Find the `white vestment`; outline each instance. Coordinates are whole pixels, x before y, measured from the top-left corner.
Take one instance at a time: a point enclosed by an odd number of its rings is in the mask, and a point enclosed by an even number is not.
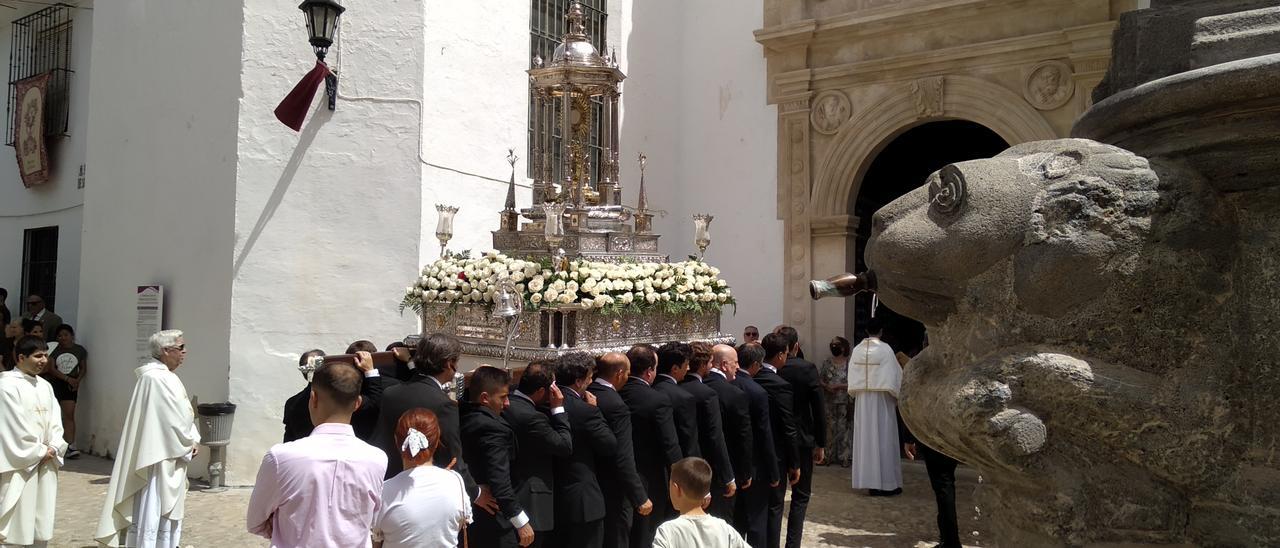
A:
[[[57,473],[68,445],[64,442],[60,408],[49,383],[38,376],[31,376],[15,369],[0,374],[0,545],[36,545],[50,540],[54,530],[54,516],[57,488]],[[50,447],[56,451],[56,457],[44,461]]]
[[[95,538],[104,545],[149,548],[172,548],[179,543],[187,486],[187,468],[193,449],[200,439],[194,420],[194,413],[182,381],[164,365],[153,361],[134,370],[138,378],[128,409],[101,518]]]
[[[894,490],[902,486],[901,464],[899,456],[896,405],[901,382],[902,371],[892,347],[876,338],[868,337],[851,351],[848,366],[848,393],[855,399],[851,441],[852,467],[852,485],[854,489]]]

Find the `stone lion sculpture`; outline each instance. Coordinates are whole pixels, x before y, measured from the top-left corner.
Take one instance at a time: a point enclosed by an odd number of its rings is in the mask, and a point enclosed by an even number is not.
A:
[[[876,212],[866,256],[885,304],[928,325],[931,345],[906,368],[900,406],[907,423],[926,443],[981,470],[986,481],[979,493],[979,507],[1000,546],[1274,545],[1280,542],[1280,492],[1250,485],[1275,485],[1280,473],[1272,463],[1277,447],[1258,432],[1276,429],[1251,423],[1275,414],[1273,405],[1258,411],[1258,399],[1277,387],[1253,384],[1273,377],[1269,364],[1242,350],[1270,326],[1244,326],[1252,319],[1276,315],[1241,312],[1241,264],[1252,260],[1242,256],[1240,209],[1185,166],[1147,160],[1122,149],[1082,138],[1019,144],[993,158],[952,164],[933,174],[927,184]]]

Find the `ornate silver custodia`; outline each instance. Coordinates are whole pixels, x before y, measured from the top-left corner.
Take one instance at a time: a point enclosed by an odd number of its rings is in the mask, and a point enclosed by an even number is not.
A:
[[[719,278],[719,270],[700,261],[673,263],[660,251],[652,217],[666,213],[650,206],[645,183],[646,156],[639,154],[640,174],[638,199],[635,207],[622,204],[622,183],[619,173],[621,83],[625,78],[614,56],[605,56],[594,48],[582,22],[582,6],[575,2],[568,8],[562,44],[548,60],[536,59],[528,73],[532,97],[531,207],[516,211],[515,152],[507,151],[511,172],[497,230],[492,232],[493,249],[476,258],[447,257],[425,267],[401,305],[420,312],[425,333],[441,332],[458,336],[473,366],[478,358],[506,358],[521,361],[554,357],[572,351],[602,352],[624,351],[634,344],[673,341],[733,342],[733,338],[720,332],[721,306],[734,303],[726,281]],[[710,243],[709,214],[696,217],[697,244],[703,252]],[[598,155],[591,151],[592,131],[602,126]],[[522,310],[514,312],[513,291],[522,298]],[[508,281],[515,287],[499,286]]]

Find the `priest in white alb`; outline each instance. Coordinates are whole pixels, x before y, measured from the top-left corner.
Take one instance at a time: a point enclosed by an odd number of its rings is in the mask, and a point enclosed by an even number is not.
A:
[[[17,340],[14,350],[17,359],[15,369],[0,373],[0,546],[45,546],[53,535],[58,470],[62,464],[67,445],[64,440],[60,409],[50,384],[39,376],[48,364],[45,343],[37,337],[27,336]]]
[[[134,371],[138,378],[128,409],[101,518],[95,537],[102,545],[147,548],[171,548],[179,546],[187,486],[187,469],[191,458],[198,452],[199,436],[191,403],[180,379],[173,371],[183,364],[186,353],[183,332],[168,329],[152,335],[149,342],[153,360]]]
[[[851,441],[852,467],[852,488],[857,489],[868,489],[871,496],[893,496],[901,493],[902,479],[897,423],[897,400],[901,382],[902,370],[892,348],[880,339],[883,329],[882,323],[873,317],[866,327],[868,335],[850,353],[848,365],[848,392],[854,399],[854,412]]]

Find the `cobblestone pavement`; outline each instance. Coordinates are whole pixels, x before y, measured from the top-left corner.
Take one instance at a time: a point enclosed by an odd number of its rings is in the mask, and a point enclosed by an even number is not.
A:
[[[904,494],[898,497],[874,498],[850,489],[849,469],[837,467],[816,467],[814,493],[807,516],[803,546],[807,547],[876,548],[928,548],[936,542],[935,507],[923,463],[903,462]],[[92,537],[98,522],[110,475],[111,461],[87,455],[69,462],[60,475],[58,512],[53,547],[97,547]],[[183,546],[230,548],[268,546],[266,541],[245,532],[244,514],[250,493],[248,488],[234,488],[215,493],[196,486],[188,495],[183,537]],[[971,496],[976,483],[976,473],[962,467],[958,472],[958,506],[963,538],[969,543],[982,538],[972,536],[975,522]]]

